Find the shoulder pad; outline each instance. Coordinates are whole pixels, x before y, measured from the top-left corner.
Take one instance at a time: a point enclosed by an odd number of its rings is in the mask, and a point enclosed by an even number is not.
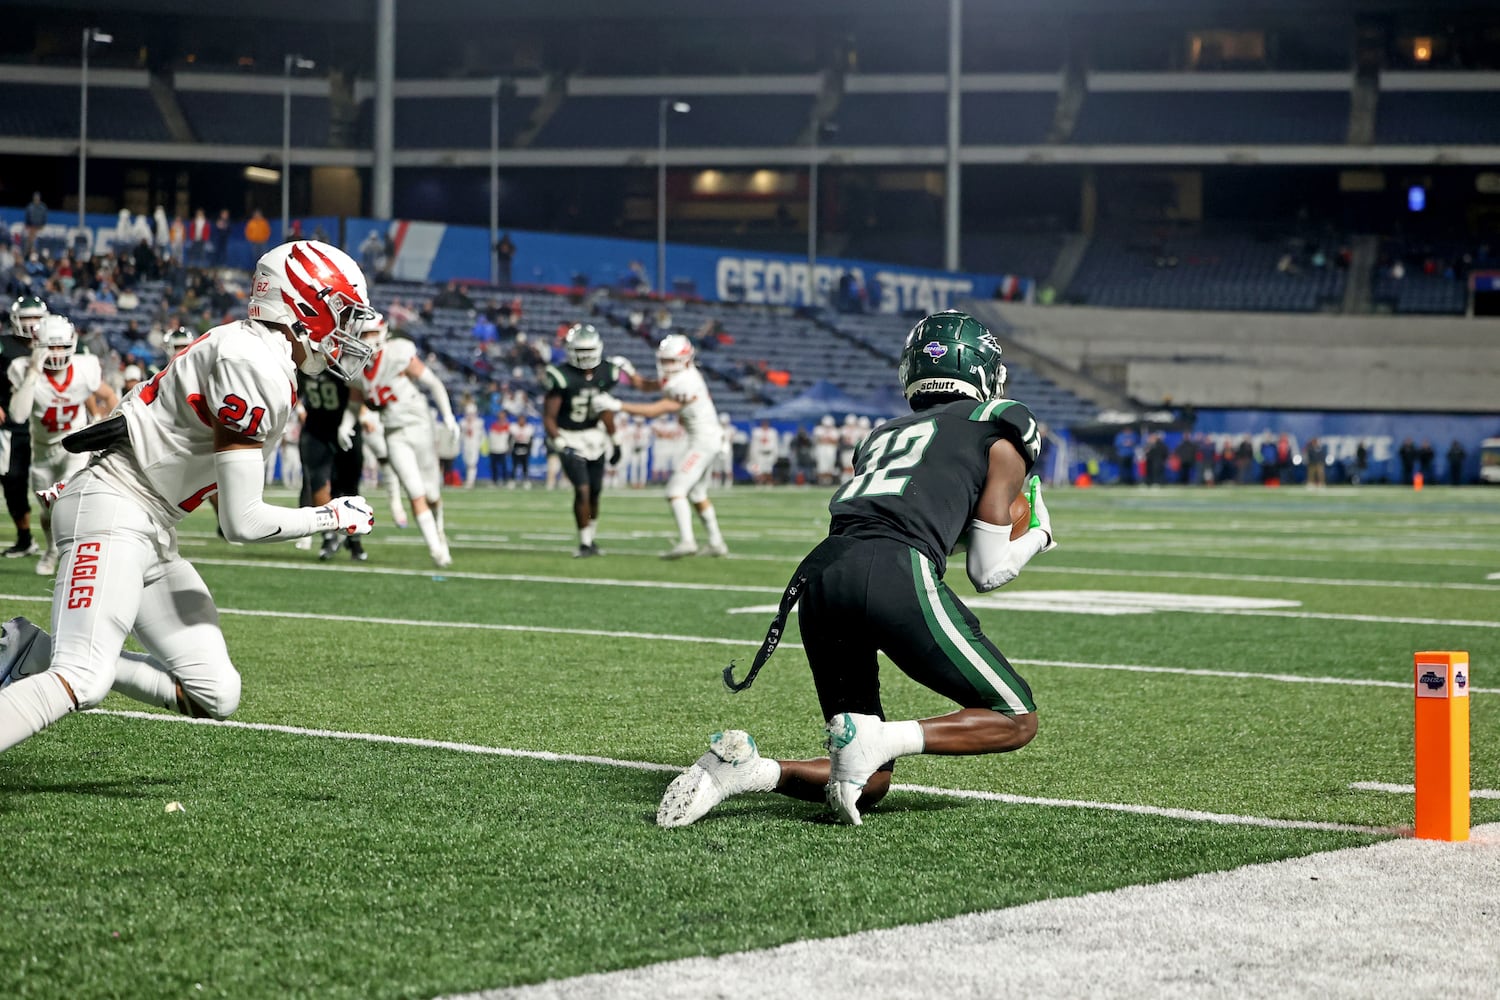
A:
[[[548,365],[545,370],[544,377],[544,383],[549,391],[559,391],[567,387],[567,378],[559,368],[554,365]]]
[[[972,421],[994,423],[1000,426],[1021,449],[1029,465],[1035,462],[1040,450],[1040,438],[1035,417],[1025,404],[1014,400],[993,400],[975,405],[970,412],[968,419]]]

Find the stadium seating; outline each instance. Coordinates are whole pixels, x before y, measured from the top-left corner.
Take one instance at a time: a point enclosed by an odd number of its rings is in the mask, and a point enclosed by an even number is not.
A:
[[[1052,126],[1058,94],[1051,92],[972,92],[964,94],[962,104],[962,142],[969,144],[1038,144],[1045,141]]]
[[[1081,144],[1126,144],[1171,143],[1196,144],[1344,144],[1348,133],[1350,101],[1347,91],[1209,91],[1156,92],[1090,92],[1084,101],[1072,141]]]
[[[80,124],[80,92],[76,86],[33,84],[6,82],[3,86],[5,99],[0,102],[0,134],[44,138],[77,138]],[[92,139],[131,141],[169,141],[170,134],[148,89],[92,85],[89,89],[89,134]]]
[[[672,115],[669,122],[669,143],[676,148],[764,146],[792,146],[810,121],[812,99],[810,95],[764,94],[704,95],[679,94],[673,96],[692,105],[690,113]],[[654,96],[573,96],[564,101],[536,136],[532,146],[540,148],[591,148],[654,147],[658,141],[659,98]]]
[[[940,146],[946,143],[946,95],[940,92],[922,93],[846,93],[831,121],[838,129],[824,140],[825,145],[847,147],[924,145]]]
[[[1068,298],[1092,305],[1146,308],[1309,312],[1341,301],[1346,274],[1334,264],[1331,249],[1323,266],[1313,265],[1305,245],[1297,241],[1256,239],[1248,235],[1214,235],[1157,237],[1149,240],[1134,240],[1118,235],[1101,235],[1093,240],[1067,292]]]
[[[177,95],[183,112],[198,139],[204,142],[238,145],[281,146],[283,131],[283,96],[270,93],[247,93],[201,90],[182,90]],[[294,95],[291,104],[291,142],[294,147],[325,147],[329,145],[330,119],[329,100],[325,97]]]
[[[397,147],[407,149],[465,149],[488,148],[491,140],[492,100],[485,97],[451,97],[397,98],[394,103],[394,140]],[[515,136],[528,122],[538,102],[531,98],[508,97],[499,102],[500,120],[499,142],[501,147],[511,146]],[[361,134],[367,134],[372,102],[365,102],[361,109]]]
[[[1500,117],[1494,113],[1500,102],[1500,93],[1479,91],[1389,91],[1380,93],[1376,116],[1376,139],[1377,143],[1491,145],[1500,143]]]

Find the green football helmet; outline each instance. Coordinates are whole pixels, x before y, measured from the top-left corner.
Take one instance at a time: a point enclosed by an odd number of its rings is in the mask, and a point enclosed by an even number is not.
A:
[[[929,315],[914,326],[906,339],[901,353],[898,375],[908,402],[919,396],[961,396],[983,401],[1002,398],[1007,375],[1006,366],[1000,362],[1001,347],[992,333],[981,323],[964,312],[949,310]]]
[[[16,337],[28,343],[32,341],[37,327],[43,318],[51,313],[42,298],[31,295],[23,295],[15,300],[10,307],[9,317],[13,332]]]
[[[603,338],[592,324],[580,323],[572,326],[565,335],[564,347],[567,363],[576,368],[587,371],[597,367],[603,359]]]

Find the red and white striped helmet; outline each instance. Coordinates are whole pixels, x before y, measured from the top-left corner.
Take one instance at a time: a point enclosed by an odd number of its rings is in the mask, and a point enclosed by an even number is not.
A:
[[[670,334],[661,340],[656,351],[658,374],[663,379],[686,369],[694,360],[695,350],[691,340],[682,334]]]
[[[371,308],[365,279],[357,263],[341,250],[324,242],[304,240],[281,245],[265,253],[256,264],[248,310],[249,319],[286,325],[306,350],[307,358],[301,366],[305,374],[317,374],[326,368],[345,381],[357,375],[373,352],[358,336],[363,324],[376,313]]]

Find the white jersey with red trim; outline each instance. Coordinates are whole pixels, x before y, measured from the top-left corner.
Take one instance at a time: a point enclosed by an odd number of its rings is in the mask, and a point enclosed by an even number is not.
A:
[[[77,353],[63,373],[44,369],[37,380],[31,408],[30,420],[33,448],[39,451],[49,449],[60,442],[62,437],[87,425],[91,419],[85,403],[102,384],[102,372],[98,356]],[[30,366],[30,358],[23,356],[13,360],[7,373],[13,391],[25,377]]]
[[[722,430],[716,409],[701,371],[695,366],[689,366],[666,379],[662,386],[663,395],[683,405],[678,416],[686,436],[693,445],[711,450],[716,449],[722,436]]]
[[[280,333],[253,321],[241,321],[212,328],[174,356],[163,370],[131,391],[119,406],[129,430],[130,448],[109,452],[90,466],[91,472],[142,499],[166,526],[174,524],[217,492],[214,437],[216,423],[260,443],[263,457],[273,455],[295,405],[295,373],[290,342]]]
[[[420,425],[426,427],[433,419],[426,395],[405,372],[417,355],[416,345],[406,338],[391,338],[383,344],[362,372],[358,381],[367,405],[378,412],[383,426],[387,432]]]

